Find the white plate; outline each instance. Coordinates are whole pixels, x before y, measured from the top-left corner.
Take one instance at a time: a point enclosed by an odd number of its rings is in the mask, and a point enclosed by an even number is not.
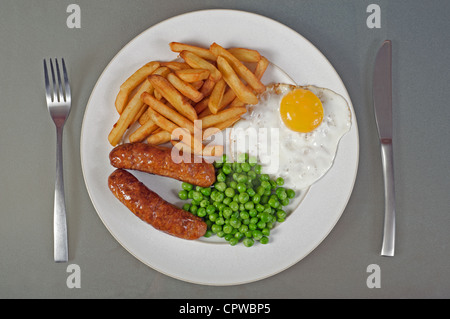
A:
[[[357,172],[359,149],[357,124],[350,98],[344,85],[333,67],[317,48],[293,30],[269,18],[245,12],[228,10],[206,10],[181,15],[157,24],[139,35],[121,50],[109,64],[97,82],[86,108],[81,135],[81,162],[86,185],[93,204],[100,218],[117,241],[134,256],[148,266],[171,277],[190,282],[208,285],[234,285],[256,281],[276,274],[295,264],[317,247],[331,231],[345,209],[352,191]],[[280,224],[271,232],[270,243],[266,245],[256,244],[250,249],[241,244],[236,246],[199,240],[195,241],[182,240],[157,231],[137,218],[111,194],[107,186],[107,178],[114,169],[110,164],[108,155],[112,148],[107,138],[112,126],[117,120],[114,103],[118,88],[135,69],[152,60],[173,60],[178,56],[170,50],[168,44],[173,41],[190,43],[208,47],[214,41],[225,47],[246,47],[258,50],[272,62],[284,70],[300,85],[312,84],[331,89],[345,97],[350,105],[353,118],[352,128],[341,140],[333,168],[320,181],[313,185],[299,207],[289,217],[286,222]],[[181,187],[179,182],[162,177],[132,172],[143,182],[173,204],[182,204],[176,196]]]

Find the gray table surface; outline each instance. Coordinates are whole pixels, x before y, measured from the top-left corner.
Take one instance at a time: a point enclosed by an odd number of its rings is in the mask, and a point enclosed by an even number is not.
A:
[[[446,298],[450,297],[450,190],[449,158],[450,154],[449,105],[450,2],[446,0],[423,1],[419,0],[374,1],[360,0],[275,1],[263,0],[253,1],[94,0],[60,1],[40,0],[30,1],[0,0],[0,163],[0,298]],[[168,18],[191,11],[220,8],[242,10],[260,14],[281,22],[309,39],[333,64],[347,87],[355,109],[360,135],[360,162],[355,187],[344,214],[327,238],[309,255],[291,268],[269,278],[245,285],[222,287],[196,285],[168,277],[144,265],[124,249],[105,228],[92,205],[85,186],[80,161],[80,131],[87,101],[100,74],[119,50],[142,31]],[[384,202],[380,151],[371,100],[372,71],[376,50],[385,38],[393,41],[394,119],[394,149],[397,202],[397,250],[394,258],[380,257]],[[42,57],[64,56],[69,64],[74,106],[64,132],[65,181],[68,216],[70,257],[68,264],[54,264],[52,253],[52,225],[55,158],[55,131],[45,106],[42,65]],[[77,3],[81,10],[81,29],[69,29],[66,25],[67,5]],[[381,28],[367,28],[367,6],[372,3],[379,4],[381,9]],[[370,264],[380,265],[382,287],[369,289],[367,285]],[[69,289],[66,282],[70,273],[69,264],[77,264],[81,271],[81,287]]]

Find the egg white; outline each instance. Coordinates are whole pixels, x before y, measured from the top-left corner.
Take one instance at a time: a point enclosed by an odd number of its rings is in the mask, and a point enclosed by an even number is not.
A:
[[[301,88],[309,90],[321,100],[324,111],[323,121],[316,129],[308,133],[301,133],[293,131],[286,127],[279,112],[282,98],[289,92],[300,86],[285,84],[275,84],[268,87],[266,92],[259,96],[259,104],[249,107],[248,112],[233,127],[230,131],[229,140],[231,154],[248,153],[252,156],[256,156],[263,167],[264,172],[274,177],[282,177],[285,181],[285,187],[300,190],[308,188],[322,177],[332,167],[340,139],[350,130],[352,121],[350,108],[345,98],[329,89],[312,86],[302,86]]]

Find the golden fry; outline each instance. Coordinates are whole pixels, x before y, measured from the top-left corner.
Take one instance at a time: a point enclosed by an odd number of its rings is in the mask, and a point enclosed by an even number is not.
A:
[[[141,97],[143,101],[151,107],[155,111],[174,123],[181,127],[189,130],[194,135],[194,126],[193,122],[189,120],[180,114],[176,111],[158,100],[152,95],[147,93],[143,93]]]
[[[175,52],[189,51],[204,59],[212,61],[215,61],[216,57],[214,54],[207,49],[187,44],[175,42],[171,42],[169,45],[172,51]]]
[[[153,145],[159,145],[167,143],[171,141],[171,135],[169,132],[162,130],[158,132],[155,131],[155,133],[151,135],[147,138],[147,143]]]
[[[217,60],[218,67],[223,76],[224,79],[228,85],[234,92],[238,98],[242,101],[247,104],[257,104],[258,100],[257,96],[241,81],[236,73],[227,61],[226,59],[221,56],[219,56]]]
[[[255,63],[259,62],[261,58],[261,56],[259,52],[255,50],[244,48],[231,48],[227,50],[240,61],[242,62]]]
[[[197,118],[197,114],[192,106],[182,94],[165,78],[161,76],[157,75],[149,75],[149,80],[152,84],[173,107],[186,117],[192,121],[195,121]]]
[[[246,107],[236,107],[232,108],[226,109],[216,114],[209,115],[201,119],[202,121],[202,128],[204,129],[212,127],[230,119],[233,118],[240,116],[246,113],[247,111]]]
[[[226,87],[226,83],[224,79],[221,79],[221,80],[217,82],[210,96],[209,103],[208,101],[208,106],[212,113],[215,114],[220,110],[221,102],[223,98],[225,91]]]
[[[222,47],[216,43],[213,43],[209,49],[218,57],[220,56],[224,57],[237,74],[256,92],[259,94],[265,91],[266,87],[255,75],[232,54]]]
[[[163,66],[167,67],[172,70],[177,71],[175,70],[189,69],[191,68],[187,63],[183,62],[169,61],[171,62],[160,62],[161,66]]]
[[[190,84],[186,82],[181,79],[174,73],[171,73],[167,75],[167,77],[168,81],[181,93],[186,97],[191,100],[195,102],[199,102],[203,98],[203,94],[198,91]]]
[[[154,89],[152,85],[147,79],[141,86],[136,95],[132,98],[123,111],[118,120],[113,127],[108,137],[109,142],[112,146],[116,146],[120,141],[126,131],[135,121],[142,108],[145,107],[144,103],[140,99],[141,94],[145,92],[150,92]]]
[[[240,116],[236,116],[217,124],[213,127],[207,128],[203,130],[203,140],[205,140],[211,136],[214,135],[227,128],[230,127],[240,120],[241,118]]]
[[[193,68],[195,68],[206,69],[210,71],[210,75],[213,81],[215,82],[219,81],[222,77],[222,75],[216,67],[212,64],[206,60],[193,53],[189,51],[181,51],[180,56],[180,57],[184,59],[187,64],[188,64]]]
[[[210,73],[210,71],[206,69],[190,69],[192,68],[188,69],[176,70],[175,73],[179,78],[185,81],[190,83],[205,80],[209,77]]]
[[[120,115],[126,106],[126,104],[132,91],[136,89],[141,83],[161,65],[157,62],[150,62],[145,65],[138,70],[125,81],[121,86],[115,102],[116,109]]]
[[[202,113],[204,110],[208,108],[208,105],[210,97],[207,97],[195,105],[195,108],[194,108],[197,113],[198,114]]]
[[[134,132],[129,136],[130,143],[141,142],[144,140],[149,136],[156,130],[159,128],[153,121],[148,121],[143,125],[141,126]]]
[[[260,81],[263,76],[269,64],[269,62],[265,57],[261,56],[261,58],[259,62],[257,64],[255,71],[255,75]]]

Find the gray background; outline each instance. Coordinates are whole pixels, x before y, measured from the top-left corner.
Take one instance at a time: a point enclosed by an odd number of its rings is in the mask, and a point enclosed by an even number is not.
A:
[[[263,0],[253,1],[91,0],[61,1],[39,0],[0,0],[0,179],[0,298],[324,298],[450,298],[450,208],[448,158],[450,154],[448,121],[450,117],[449,94],[450,2],[445,0],[423,1],[419,0],[373,1],[349,0],[281,1]],[[147,267],[132,256],[116,242],[97,216],[84,185],[80,161],[80,131],[85,108],[91,92],[102,71],[121,48],[141,32],[163,20],[190,11],[218,8],[237,9],[257,13],[279,21],[303,35],[321,50],[340,74],[351,96],[359,125],[360,141],[360,162],[355,188],[342,218],[321,245],[298,264],[275,276],[250,284],[227,287],[200,286],[170,278]],[[70,262],[81,267],[81,289],[70,289],[66,287],[67,265],[52,262],[52,223],[55,159],[55,131],[45,105],[42,65],[42,57],[64,56],[68,62],[73,95],[73,108],[65,130],[65,182],[69,229]],[[395,258],[380,257],[384,202],[379,146],[371,101],[372,68],[377,49],[385,38],[393,41],[395,184],[397,195],[397,250]],[[366,8],[371,2],[381,5],[381,29],[368,29]],[[72,2],[81,6],[81,29],[68,29],[66,8]],[[381,289],[369,289],[366,284],[369,264],[378,264],[381,269]]]

